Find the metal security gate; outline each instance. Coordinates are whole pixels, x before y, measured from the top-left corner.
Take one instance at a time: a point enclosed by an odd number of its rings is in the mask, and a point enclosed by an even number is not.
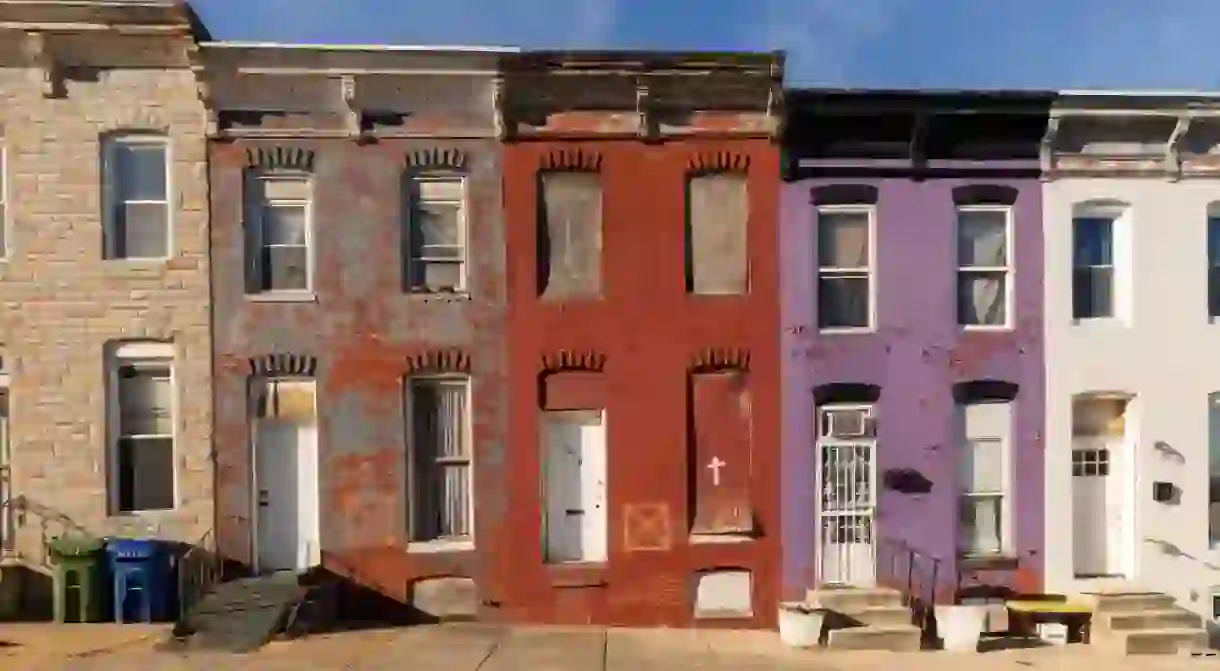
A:
[[[819,493],[818,528],[818,556],[819,582],[825,584],[848,584],[858,586],[871,586],[875,581],[875,489],[876,477],[871,413],[866,409],[824,409],[818,446],[818,489]],[[850,412],[860,416],[845,421],[840,416]]]

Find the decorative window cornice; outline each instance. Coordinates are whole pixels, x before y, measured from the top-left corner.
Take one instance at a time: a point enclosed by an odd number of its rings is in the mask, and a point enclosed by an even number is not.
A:
[[[405,165],[411,172],[440,171],[448,171],[463,172],[467,170],[469,156],[464,150],[454,147],[434,147],[412,150],[405,155]]]
[[[288,146],[273,146],[269,147],[249,147],[246,151],[246,167],[264,170],[288,170],[308,172],[313,172],[315,163],[315,152],[310,149]]]
[[[957,187],[952,190],[952,197],[956,205],[1000,205],[1011,206],[1015,204],[1019,194],[1018,189],[1008,186],[989,184],[971,184]]]
[[[831,184],[817,187],[810,190],[810,202],[815,205],[875,205],[879,198],[879,191],[876,186],[865,184]]]
[[[542,170],[567,171],[579,171],[596,172],[600,171],[602,163],[602,155],[597,152],[585,149],[575,148],[566,148],[548,152],[541,158],[541,166]]]
[[[689,371],[695,373],[736,370],[745,372],[749,372],[751,355],[749,350],[743,348],[727,347],[705,347],[691,356],[688,366]]]
[[[436,373],[454,373],[469,374],[471,369],[471,358],[468,352],[459,348],[439,348],[416,351],[408,356],[406,366],[409,373],[413,375]]]
[[[603,371],[607,358],[605,354],[594,350],[570,350],[565,349],[542,354],[541,361],[542,369],[549,373],[569,371],[580,371],[599,372]]]
[[[312,377],[316,375],[318,362],[316,357],[307,354],[285,353],[274,353],[249,358],[250,374],[254,376],[267,377],[287,377],[291,376]]]
[[[732,172],[744,173],[748,172],[751,160],[749,155],[735,152],[721,151],[723,152],[707,152],[699,153],[691,157],[688,162],[688,171],[695,174],[703,173]]]

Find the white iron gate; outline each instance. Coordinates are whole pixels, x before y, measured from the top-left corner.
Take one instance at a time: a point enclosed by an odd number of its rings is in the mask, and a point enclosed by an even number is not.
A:
[[[870,441],[843,442],[823,438],[818,445],[819,500],[818,563],[820,583],[871,586],[875,581],[875,482],[874,443]]]

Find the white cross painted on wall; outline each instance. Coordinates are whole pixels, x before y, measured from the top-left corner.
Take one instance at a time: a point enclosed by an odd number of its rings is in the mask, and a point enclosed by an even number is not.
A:
[[[714,457],[707,466],[713,472],[713,485],[717,487],[720,483],[720,469],[728,464],[717,457]]]

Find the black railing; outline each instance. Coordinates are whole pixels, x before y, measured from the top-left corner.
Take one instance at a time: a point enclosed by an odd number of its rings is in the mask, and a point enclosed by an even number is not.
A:
[[[935,601],[937,585],[942,576],[942,559],[913,547],[904,541],[893,539],[880,539],[877,551],[877,569],[880,582],[896,588],[902,592],[905,604],[911,609],[914,624],[927,629]]]
[[[220,580],[222,572],[222,563],[215,547],[214,531],[210,529],[185,553],[178,559],[177,566],[179,613],[179,622],[184,622],[191,611]]]
[[[8,553],[16,554],[16,529],[26,525],[28,517],[32,515],[38,519],[42,554],[39,558],[22,556],[23,561],[34,560],[43,564],[49,564],[48,544],[56,538],[67,535],[90,537],[94,536],[85,527],[66,515],[54,509],[38,503],[22,495],[19,495],[0,501],[0,549]]]

